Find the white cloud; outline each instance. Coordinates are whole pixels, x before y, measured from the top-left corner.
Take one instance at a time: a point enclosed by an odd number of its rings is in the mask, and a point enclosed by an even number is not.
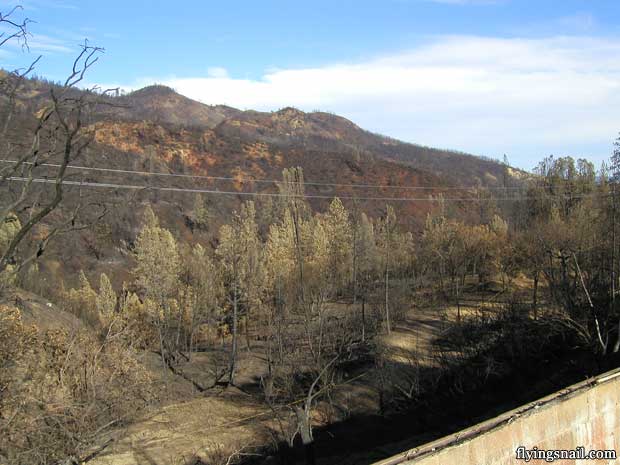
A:
[[[77,47],[72,47],[67,41],[57,38],[42,34],[32,33],[28,38],[28,46],[33,52],[60,53],[75,53]]]
[[[536,159],[551,152],[565,153],[573,148],[593,152],[575,154],[601,159],[609,155],[604,150],[620,129],[620,63],[617,59],[620,53],[620,39],[562,37],[539,39],[507,39],[464,36],[440,37],[416,49],[359,63],[337,64],[314,68],[270,70],[259,80],[235,79],[220,69],[210,71],[207,77],[143,79],[141,85],[156,81],[170,86],[186,96],[211,104],[221,103],[244,109],[272,110],[291,105],[307,110],[322,109],[335,112],[351,119],[362,127],[406,140],[441,147],[449,147],[494,156],[508,153],[515,164],[528,167]]]
[[[29,49],[34,52],[61,53],[71,52],[72,50],[67,42],[61,38],[33,32],[30,27],[26,39],[18,37],[10,40],[3,45],[4,50],[13,52],[22,51],[27,51],[26,44]],[[2,25],[0,27],[0,37],[6,38],[11,36],[17,31],[15,28]],[[21,21],[19,18],[17,21]]]
[[[221,67],[209,67],[207,71],[207,74],[209,78],[220,79],[228,79],[229,77],[228,73],[226,69]]]

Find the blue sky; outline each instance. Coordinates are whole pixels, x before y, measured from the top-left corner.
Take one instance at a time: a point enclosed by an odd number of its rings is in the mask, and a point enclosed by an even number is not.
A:
[[[185,95],[210,104],[223,103],[244,109],[274,110],[291,105],[306,110],[322,109],[346,116],[364,128],[408,141],[501,158],[505,152],[513,165],[528,169],[548,154],[586,157],[598,163],[609,156],[620,127],[620,0],[496,0],[270,1],[131,1],[23,0],[24,14],[37,22],[32,24],[31,53],[45,55],[36,72],[59,81],[67,71],[79,42],[87,37],[92,43],[105,47],[106,53],[88,75],[88,83],[135,89],[153,82],[166,83]],[[5,46],[0,55],[0,67],[13,68],[29,58],[15,47]],[[0,12],[16,4],[12,1],[0,0]]]

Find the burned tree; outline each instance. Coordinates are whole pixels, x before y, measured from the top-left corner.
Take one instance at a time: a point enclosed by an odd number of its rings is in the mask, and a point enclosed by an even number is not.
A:
[[[79,202],[68,215],[61,215],[41,234],[34,235],[35,228],[50,218],[50,214],[59,208],[65,194],[69,165],[83,154],[93,139],[93,129],[89,125],[89,119],[93,109],[100,104],[109,103],[105,96],[106,92],[100,92],[96,89],[81,91],[76,88],[84,79],[87,72],[97,61],[104,49],[91,45],[85,41],[73,63],[69,74],[61,85],[50,85],[48,89],[41,89],[28,79],[40,58],[36,58],[26,69],[20,69],[7,73],[0,78],[0,132],[0,158],[4,165],[0,170],[0,187],[2,191],[2,201],[0,205],[0,224],[2,228],[11,230],[0,251],[0,274],[15,274],[42,255],[49,243],[55,236],[81,227]],[[19,20],[15,18],[22,8],[17,7],[5,14],[0,12],[0,24],[9,31],[0,36],[0,48],[15,41],[28,51],[28,19]],[[33,112],[22,112],[19,107],[26,106],[19,96],[26,90],[35,91]],[[51,192],[47,190],[48,184],[52,188]]]

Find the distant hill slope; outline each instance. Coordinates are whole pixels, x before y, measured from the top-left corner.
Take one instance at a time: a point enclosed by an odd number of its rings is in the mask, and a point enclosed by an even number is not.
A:
[[[248,143],[262,142],[278,148],[294,148],[311,152],[336,153],[349,153],[392,161],[419,169],[444,178],[452,184],[463,186],[499,186],[503,182],[504,166],[496,161],[459,152],[431,148],[403,142],[366,131],[345,118],[325,112],[306,113],[290,107],[274,112],[242,111],[222,105],[206,105],[183,96],[166,87],[157,85],[143,88],[118,99],[126,108],[121,110],[117,109],[106,114],[107,118],[135,121],[141,121],[186,128],[213,129],[218,137]]]
[[[434,204],[426,199],[441,192],[457,193],[458,197],[474,196],[468,188],[474,186],[501,187],[507,175],[512,183],[522,182],[499,163],[469,155],[408,144],[365,131],[347,119],[324,112],[307,113],[290,107],[274,112],[241,111],[230,107],[205,105],[185,97],[164,86],[151,86],[126,95],[109,99],[87,122],[95,131],[95,141],[75,164],[129,172],[71,170],[71,179],[87,182],[145,186],[144,191],[103,188],[67,188],[66,209],[78,203],[93,205],[93,215],[102,204],[107,206],[104,226],[63,236],[46,255],[44,267],[54,271],[60,260],[65,277],[82,268],[93,276],[113,268],[119,286],[131,261],[131,246],[140,227],[142,210],[147,202],[153,204],[164,225],[183,241],[215,240],[219,226],[230,219],[231,212],[244,200],[255,199],[261,212],[268,208],[271,198],[246,196],[241,193],[277,193],[277,186],[271,180],[280,180],[284,168],[299,166],[303,168],[311,207],[323,211],[332,197],[342,197],[347,208],[358,208],[375,218],[384,213],[386,204],[393,204],[402,227],[419,232]],[[33,116],[44,105],[53,84],[30,79],[18,96],[18,131],[33,125]],[[216,191],[204,196],[210,215],[207,231],[198,231],[191,225],[196,193],[163,191],[159,187]],[[173,173],[199,177],[149,176],[139,172]],[[466,213],[470,203],[452,202],[451,207]],[[388,200],[394,198],[416,199],[412,201]],[[36,171],[45,176],[44,166]],[[455,187],[465,190],[447,191]]]
[[[441,177],[453,184],[461,186],[492,186],[501,184],[504,171],[504,166],[496,161],[463,153],[426,147],[403,142],[364,130],[345,118],[328,113],[320,112],[305,113],[293,108],[286,108],[273,113],[245,112],[228,118],[222,122],[218,129],[228,128],[227,134],[258,138],[276,144],[297,145],[311,149],[332,152],[350,152],[396,162],[419,169],[424,170]],[[236,132],[230,126],[238,128]]]
[[[109,147],[109,142],[119,139],[108,134],[112,127],[114,131],[131,132],[137,122],[159,127],[159,135],[172,131],[200,134],[196,141],[186,148],[191,152],[198,152],[212,141],[208,157],[211,162],[221,156],[229,157],[232,150],[238,156],[243,156],[244,147],[260,145],[272,155],[279,151],[307,154],[311,158],[307,164],[320,163],[321,156],[365,158],[377,161],[390,161],[443,178],[443,184],[458,186],[502,186],[507,169],[496,161],[463,153],[426,147],[403,142],[366,131],[345,118],[325,112],[304,112],[290,107],[274,112],[243,111],[222,105],[206,105],[176,93],[173,89],[160,85],[153,85],[110,100],[114,105],[101,107],[95,117],[99,124],[99,142]],[[23,101],[28,102],[32,108],[37,108],[48,94],[50,83],[30,79],[22,92]],[[143,150],[147,145],[162,144],[163,140],[147,138],[135,141]],[[187,169],[195,169],[205,164],[189,156]],[[161,156],[166,160],[176,158],[169,151]],[[216,147],[222,148],[222,153]]]

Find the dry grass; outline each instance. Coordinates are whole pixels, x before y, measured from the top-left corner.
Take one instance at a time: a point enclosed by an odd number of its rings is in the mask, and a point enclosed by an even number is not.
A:
[[[95,460],[97,464],[130,465],[147,463],[158,464],[176,464],[180,459],[201,458],[205,460],[214,449],[233,452],[240,445],[247,446],[268,441],[263,429],[258,422],[245,422],[244,419],[262,412],[260,406],[242,402],[233,398],[199,398],[186,402],[170,405],[151,417],[130,427],[126,434],[108,453]]]
[[[71,333],[83,327],[82,321],[74,315],[58,308],[44,299],[32,293],[20,289],[16,289],[12,302],[20,311],[24,322],[28,324],[35,324],[40,330],[55,329],[65,329]]]

